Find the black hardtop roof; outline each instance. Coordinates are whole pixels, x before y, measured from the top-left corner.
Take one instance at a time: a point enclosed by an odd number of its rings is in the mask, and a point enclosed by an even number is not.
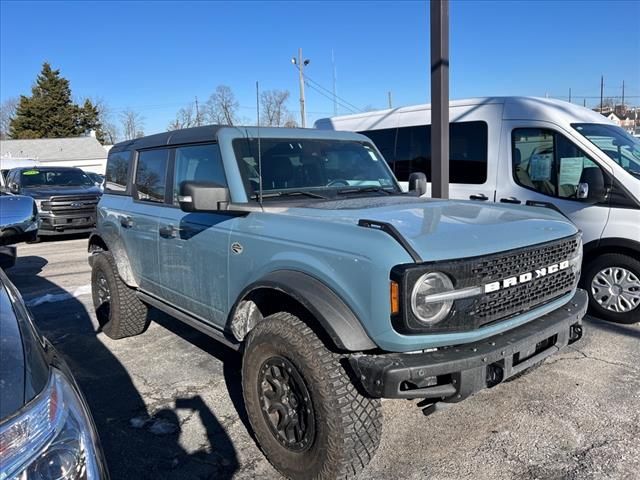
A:
[[[118,143],[111,148],[109,153],[114,153],[122,151],[135,150],[164,146],[211,141],[215,140],[218,130],[225,127],[220,125],[208,125],[177,130],[151,135],[132,140],[129,140]]]

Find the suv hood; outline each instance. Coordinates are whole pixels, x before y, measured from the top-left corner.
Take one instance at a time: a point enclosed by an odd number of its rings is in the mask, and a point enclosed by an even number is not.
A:
[[[72,186],[54,186],[28,187],[24,188],[21,193],[36,199],[46,199],[55,196],[78,195],[100,195],[101,193],[100,189],[95,186],[79,186],[76,185]]]
[[[293,215],[331,222],[350,223],[357,224],[359,219],[364,219],[390,223],[397,229],[424,261],[431,261],[478,256],[524,247],[574,235],[578,230],[572,223],[559,213],[547,208],[489,204],[481,204],[471,201],[458,201],[423,199],[396,196],[392,197],[371,197],[312,203],[300,208],[279,209],[279,213]],[[271,211],[268,206],[264,211]]]

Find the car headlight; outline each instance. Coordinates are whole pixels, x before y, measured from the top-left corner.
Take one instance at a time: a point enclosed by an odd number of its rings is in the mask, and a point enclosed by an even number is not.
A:
[[[48,200],[46,199],[34,199],[35,204],[36,203],[38,210],[38,211],[42,211],[49,210],[49,208],[45,205],[43,205],[43,202],[48,202]]]
[[[99,461],[96,450],[97,439],[89,415],[83,403],[69,382],[59,370],[52,367],[47,387],[18,415],[0,426],[0,480],[10,479],[25,480],[88,480],[102,478],[102,465]]]
[[[449,292],[453,290],[453,284],[450,278],[446,274],[439,272],[430,272],[421,276],[416,283],[413,289],[411,297],[411,306],[414,314],[418,320],[427,324],[434,324],[442,320],[447,316],[453,305],[453,299],[440,299],[437,295]]]

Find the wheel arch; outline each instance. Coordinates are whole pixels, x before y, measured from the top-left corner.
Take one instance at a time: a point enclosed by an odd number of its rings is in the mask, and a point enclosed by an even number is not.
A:
[[[238,340],[242,340],[257,323],[270,314],[283,311],[299,315],[326,344],[342,351],[363,351],[376,349],[377,345],[371,339],[352,310],[332,289],[319,280],[305,273],[291,270],[279,270],[268,274],[245,288],[238,297],[229,314],[228,323],[232,333]]]
[[[127,286],[137,288],[138,284],[134,276],[128,256],[122,243],[117,237],[112,239],[107,239],[97,232],[94,232],[90,235],[88,243],[89,263],[92,266],[92,259],[94,254],[106,251],[110,252],[115,262],[118,274],[123,281]]]
[[[583,265],[587,265],[598,256],[603,254],[610,253],[624,254],[640,261],[640,242],[626,238],[610,237],[591,241],[584,245],[584,252]]]

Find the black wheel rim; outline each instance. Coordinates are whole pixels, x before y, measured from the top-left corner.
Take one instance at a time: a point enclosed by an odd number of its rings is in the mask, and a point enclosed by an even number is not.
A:
[[[315,419],[310,394],[304,381],[296,368],[288,359],[279,356],[270,358],[263,363],[258,376],[258,390],[263,416],[275,438],[285,447],[292,451],[301,452],[310,448],[315,437]]]

